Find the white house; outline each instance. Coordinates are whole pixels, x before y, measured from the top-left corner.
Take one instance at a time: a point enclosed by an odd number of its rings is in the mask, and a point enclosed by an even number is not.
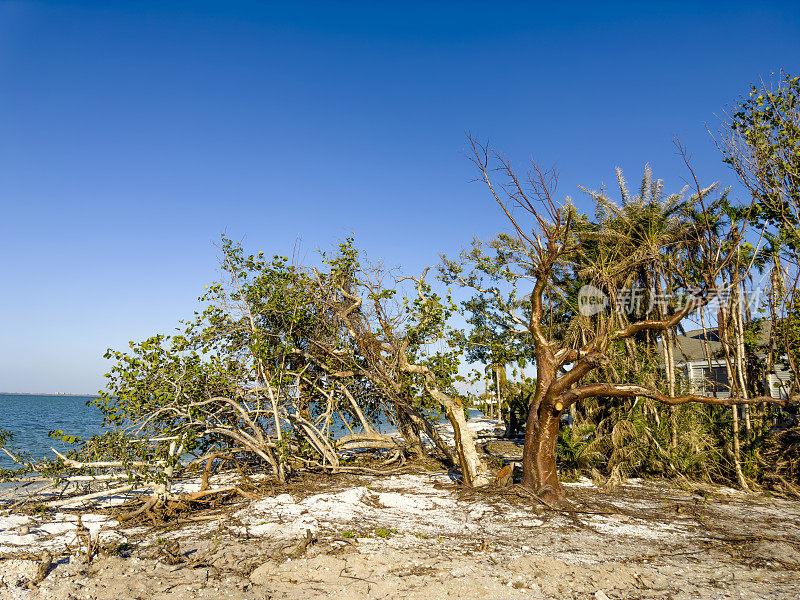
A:
[[[674,358],[676,365],[676,373],[684,373],[694,392],[721,397],[730,397],[730,390],[727,365],[721,343],[715,330],[707,330],[708,349],[711,359],[710,366],[704,346],[704,331],[700,329],[675,336]],[[783,368],[780,360],[776,359],[775,369],[765,377],[764,390],[766,395],[782,398],[788,397],[790,391],[791,371]],[[762,346],[767,346],[769,334],[769,323],[761,329]]]

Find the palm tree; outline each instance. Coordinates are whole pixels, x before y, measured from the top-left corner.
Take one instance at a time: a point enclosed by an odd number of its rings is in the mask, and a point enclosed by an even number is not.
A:
[[[586,190],[595,199],[597,230],[584,236],[597,244],[593,256],[586,256],[588,266],[583,272],[612,296],[619,294],[616,300],[618,325],[623,326],[631,322],[649,318],[664,319],[677,310],[674,295],[680,285],[680,272],[696,250],[700,241],[696,237],[698,218],[696,205],[714,190],[712,186],[686,198],[686,188],[678,193],[664,195],[662,180],[654,179],[651,168],[647,164],[637,194],[631,192],[621,170],[616,170],[620,196],[619,205],[603,191],[598,192]],[[626,341],[627,356],[632,372],[643,371],[642,360],[651,361],[655,354],[657,337],[654,331],[646,330]],[[674,397],[676,389],[676,375],[674,354],[675,331],[668,329],[663,332],[661,348],[663,356],[667,392]],[[678,407],[670,407],[670,446],[674,450],[678,444]]]

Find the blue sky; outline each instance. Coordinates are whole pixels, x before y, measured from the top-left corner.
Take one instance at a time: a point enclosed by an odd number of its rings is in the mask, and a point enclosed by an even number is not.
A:
[[[672,145],[674,134],[683,139],[704,182],[735,183],[705,129],[755,81],[783,69],[800,73],[800,7],[795,3],[598,3],[342,2],[273,4],[261,2],[0,2],[0,356],[0,391],[47,392],[92,392],[103,386],[103,351],[172,327],[191,314],[203,285],[217,277],[216,241],[222,231],[254,250],[291,255],[299,239],[300,257],[310,258],[352,232],[369,255],[413,273],[437,261],[440,252],[454,254],[474,236],[487,237],[508,228],[463,156],[466,132],[490,141],[522,166],[530,155],[546,164],[557,162],[561,175],[560,195],[572,195],[580,207],[591,208],[577,186],[595,187],[612,182],[618,164],[634,182],[648,161],[670,191],[682,188],[685,173]]]

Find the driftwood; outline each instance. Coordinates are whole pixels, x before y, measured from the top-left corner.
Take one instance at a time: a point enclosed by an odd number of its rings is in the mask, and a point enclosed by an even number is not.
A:
[[[42,503],[42,506],[50,508],[60,507],[96,499],[124,493],[134,491],[135,486],[131,484],[123,486],[108,489],[74,497],[67,498],[59,500],[55,500]],[[140,488],[135,491],[141,491],[147,488]]]
[[[122,461],[104,461],[84,462],[71,459],[60,453],[54,448],[51,449],[63,463],[67,466],[79,469],[82,468],[115,468],[138,467],[164,467],[167,462],[160,460],[150,462],[132,461],[127,463]]]
[[[386,435],[374,433],[365,433],[363,434],[354,434],[343,437],[337,440],[336,444],[338,450],[375,449],[390,449],[395,450],[400,449],[404,449],[406,445],[403,440]]]
[[[118,514],[116,517],[119,522],[123,522],[131,520],[141,515],[149,512],[157,503],[158,499],[154,497],[151,497],[146,501],[137,509],[133,511]]]

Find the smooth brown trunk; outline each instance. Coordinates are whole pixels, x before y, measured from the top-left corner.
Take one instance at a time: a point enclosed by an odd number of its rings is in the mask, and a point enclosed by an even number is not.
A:
[[[527,422],[523,458],[523,474],[522,485],[533,492],[547,504],[560,503],[563,499],[563,492],[558,477],[556,463],[556,451],[560,422],[560,412],[554,410],[549,402],[542,402],[539,411],[531,410],[528,417]]]

